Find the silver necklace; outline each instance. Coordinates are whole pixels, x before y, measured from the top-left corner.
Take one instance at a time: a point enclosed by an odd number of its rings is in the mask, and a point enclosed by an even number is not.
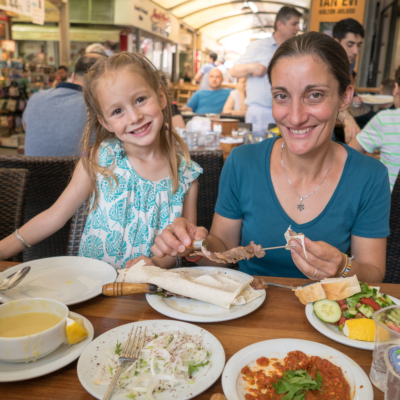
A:
[[[297,204],[296,208],[301,212],[306,207],[302,203],[303,200],[311,196],[312,195],[321,187],[332,168],[334,163],[335,157],[335,146],[333,143],[333,158],[332,163],[327,172],[321,183],[319,185],[315,190],[306,196],[302,197],[298,194],[296,190],[290,180],[284,165],[282,154],[284,146],[285,148],[285,143],[283,143],[281,149],[281,163],[287,179],[292,188],[296,195],[300,198],[300,202]]]

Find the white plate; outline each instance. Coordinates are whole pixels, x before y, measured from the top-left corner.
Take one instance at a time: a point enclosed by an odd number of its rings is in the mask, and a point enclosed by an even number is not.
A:
[[[147,294],[146,298],[150,306],[161,314],[175,319],[192,322],[200,322],[204,323],[217,322],[230,320],[242,317],[254,311],[261,306],[265,299],[267,293],[262,289],[263,295],[259,297],[247,304],[239,306],[233,306],[229,309],[225,309],[221,307],[208,303],[193,299],[184,299],[173,297],[169,297],[165,298],[158,295]],[[198,269],[208,271],[217,269],[223,273],[228,274],[236,275],[248,280],[251,276],[242,272],[231,269],[220,267],[205,267],[191,267]]]
[[[81,356],[78,362],[77,369],[78,377],[83,387],[93,396],[98,399],[102,400],[109,386],[96,385],[93,381],[97,371],[107,362],[106,349],[115,346],[118,340],[121,343],[125,342],[133,324],[138,326],[147,327],[146,336],[154,336],[154,334],[171,330],[184,329],[188,334],[197,335],[203,334],[203,346],[210,350],[211,358],[210,356],[211,367],[204,376],[193,384],[187,384],[175,386],[172,393],[167,391],[156,395],[157,400],[169,400],[172,398],[181,400],[190,399],[200,394],[212,385],[220,376],[225,364],[225,352],[220,342],[209,332],[194,325],[182,322],[167,320],[150,320],[148,321],[140,321],[129,324],[123,325],[111,330],[96,338],[86,349]],[[136,399],[141,400],[145,398],[145,394],[141,397],[137,396]]]
[[[276,339],[261,342],[251,345],[241,350],[232,357],[226,365],[222,375],[222,385],[225,396],[230,400],[245,400],[244,394],[244,382],[240,375],[242,368],[261,357],[266,357],[285,358],[289,351],[299,350],[308,355],[313,355],[328,359],[334,364],[342,368],[345,377],[349,383],[351,388],[351,393],[355,393],[352,400],[373,400],[373,388],[367,376],[360,366],[344,354],[330,347],[314,342],[296,339]]]
[[[20,264],[8,269],[0,274],[0,281],[26,266],[31,266],[31,270],[19,285],[5,292],[0,292],[0,302],[4,303],[15,300],[30,298],[48,298],[60,301],[66,305],[71,305],[83,302],[97,296],[102,293],[102,285],[116,281],[117,271],[110,265],[102,261],[83,257],[64,256],[62,257],[55,257],[36,260]]]
[[[371,95],[365,94],[367,95],[360,95],[358,96],[362,98],[363,103],[371,105],[383,105],[393,103],[393,96],[387,95]]]
[[[313,303],[308,303],[305,309],[307,319],[314,328],[325,336],[335,341],[349,346],[366,350],[374,350],[374,342],[370,342],[357,340],[348,338],[339,330],[339,328],[327,323],[325,323],[318,318],[315,314],[313,310]],[[400,304],[400,300],[389,296],[396,304]]]
[[[88,336],[84,341],[71,345],[63,344],[53,352],[46,356],[34,362],[24,363],[9,363],[0,361],[0,382],[11,382],[27,380],[45,375],[55,371],[69,364],[78,358],[86,347],[89,345],[93,338],[94,334],[94,330],[92,324],[84,317],[74,312],[70,312],[70,315],[74,317],[82,318],[85,326],[88,332]]]

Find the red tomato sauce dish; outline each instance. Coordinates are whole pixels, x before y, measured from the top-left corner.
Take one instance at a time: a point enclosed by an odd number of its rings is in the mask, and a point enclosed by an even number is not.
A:
[[[284,359],[269,358],[263,357],[259,358],[252,367],[246,366],[241,370],[241,378],[245,381],[246,387],[245,400],[280,400],[288,394],[290,389],[293,394],[296,390],[296,384],[300,385],[296,394],[305,393],[305,400],[351,400],[351,388],[343,373],[342,369],[326,359],[321,358],[317,356],[309,356],[300,351],[290,351]],[[297,377],[290,379],[295,373],[292,371],[297,371],[296,376],[302,374],[302,378]]]

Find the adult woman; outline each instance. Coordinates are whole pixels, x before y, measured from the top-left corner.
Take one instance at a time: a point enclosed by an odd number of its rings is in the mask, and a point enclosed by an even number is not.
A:
[[[237,88],[231,91],[228,98],[225,103],[222,113],[226,114],[237,115],[246,115],[247,107],[245,103],[246,91],[246,82],[247,78],[238,78]]]
[[[350,247],[354,258],[348,275],[356,274],[361,281],[380,281],[384,278],[386,241],[389,231],[390,192],[386,168],[376,160],[361,155],[348,147],[331,141],[331,135],[337,116],[347,108],[353,95],[349,73],[350,68],[345,51],[336,41],[324,34],[312,32],[294,37],[281,45],[272,59],[268,70],[273,96],[273,116],[282,134],[282,138],[267,140],[259,144],[238,147],[230,155],[223,170],[213,224],[208,238],[210,251],[223,251],[241,244],[246,246],[252,240],[264,247],[284,245],[283,234],[290,224],[293,230],[304,233],[308,259],[304,255],[300,246],[292,248],[291,253],[284,250],[268,251],[264,258],[240,262],[240,270],[255,275],[269,275],[299,277],[306,276],[315,280],[342,275],[349,261],[343,253]],[[193,238],[206,236],[206,229],[193,226],[183,219],[178,219],[158,237],[152,250],[156,256],[189,254],[183,247]],[[209,260],[201,260],[206,264],[211,264]]]

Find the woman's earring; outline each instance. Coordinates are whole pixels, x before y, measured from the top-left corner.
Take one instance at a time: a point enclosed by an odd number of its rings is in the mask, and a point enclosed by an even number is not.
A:
[[[343,121],[340,121],[339,118],[339,112],[337,115],[336,121],[342,124],[343,126],[345,119],[345,117],[346,115],[344,111],[342,111],[343,115]]]

